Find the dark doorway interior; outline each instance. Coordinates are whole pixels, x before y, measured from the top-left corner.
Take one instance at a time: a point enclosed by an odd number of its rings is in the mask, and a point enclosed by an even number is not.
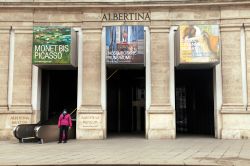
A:
[[[67,109],[69,113],[76,108],[77,104],[77,70],[44,70],[43,69],[42,74],[41,103],[41,122],[44,124],[57,124],[58,116],[59,118],[60,113],[62,113],[63,107]],[[72,114],[72,118],[74,119],[76,114]]]
[[[132,69],[128,70],[107,68],[107,122],[108,134],[115,134],[119,133],[126,134],[130,133],[139,134],[144,134],[145,128],[145,69]]]
[[[201,70],[175,70],[175,90],[176,120],[176,126],[177,134],[188,134],[209,135],[214,136],[214,108],[213,85],[213,69],[205,69]]]

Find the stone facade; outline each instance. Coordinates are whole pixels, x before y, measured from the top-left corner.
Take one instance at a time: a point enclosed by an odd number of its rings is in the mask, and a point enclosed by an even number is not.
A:
[[[34,70],[32,66],[32,26],[37,25],[59,25],[70,26],[81,29],[82,37],[82,68],[80,68],[82,75],[82,97],[80,103],[80,108],[77,113],[77,139],[106,139],[106,111],[103,97],[105,93],[102,83],[103,74],[102,47],[103,41],[102,28],[111,25],[142,25],[149,27],[150,43],[150,95],[149,107],[146,111],[146,138],[153,139],[175,138],[176,133],[175,124],[175,112],[173,104],[171,104],[169,70],[170,72],[169,35],[170,27],[185,24],[219,24],[221,29],[222,58],[220,66],[216,71],[221,77],[216,84],[218,94],[215,98],[215,131],[215,137],[241,139],[250,138],[250,111],[248,106],[250,99],[250,82],[245,80],[242,74],[245,69],[247,80],[249,80],[250,60],[249,56],[250,42],[249,28],[250,22],[250,3],[246,1],[219,1],[189,2],[185,1],[181,2],[165,1],[155,3],[149,0],[125,1],[117,1],[113,0],[108,4],[99,3],[95,1],[74,0],[66,2],[62,1],[26,0],[13,2],[8,0],[0,3],[0,109],[0,139],[8,139],[13,138],[11,131],[17,123],[37,123],[41,110],[34,108],[32,101],[32,79]],[[102,14],[110,12],[119,12],[128,13],[138,11],[148,12],[151,20],[139,21],[102,21]],[[246,42],[241,41],[242,32]],[[241,61],[245,55],[246,62]],[[244,86],[247,92],[244,96]],[[248,67],[244,69],[243,63]]]

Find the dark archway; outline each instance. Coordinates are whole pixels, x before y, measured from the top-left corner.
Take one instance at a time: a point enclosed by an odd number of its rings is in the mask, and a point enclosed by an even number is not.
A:
[[[201,70],[175,70],[175,96],[176,118],[176,128],[177,134],[190,134],[209,135],[214,136],[214,105],[213,82],[213,69],[203,69]]]

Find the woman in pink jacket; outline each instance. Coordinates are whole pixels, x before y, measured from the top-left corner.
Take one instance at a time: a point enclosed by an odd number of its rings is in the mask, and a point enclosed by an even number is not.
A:
[[[67,143],[68,133],[69,126],[71,129],[72,125],[72,122],[70,114],[68,114],[66,109],[64,109],[62,114],[59,116],[58,125],[59,129],[60,127],[59,142],[57,143],[62,143],[63,137],[63,133],[65,134],[64,141],[64,143]]]

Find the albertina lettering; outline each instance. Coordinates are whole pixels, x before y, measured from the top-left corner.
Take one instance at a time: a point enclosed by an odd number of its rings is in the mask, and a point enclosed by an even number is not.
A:
[[[141,13],[104,13],[102,19],[102,21],[150,21],[150,18],[149,13],[144,13],[145,12]]]

